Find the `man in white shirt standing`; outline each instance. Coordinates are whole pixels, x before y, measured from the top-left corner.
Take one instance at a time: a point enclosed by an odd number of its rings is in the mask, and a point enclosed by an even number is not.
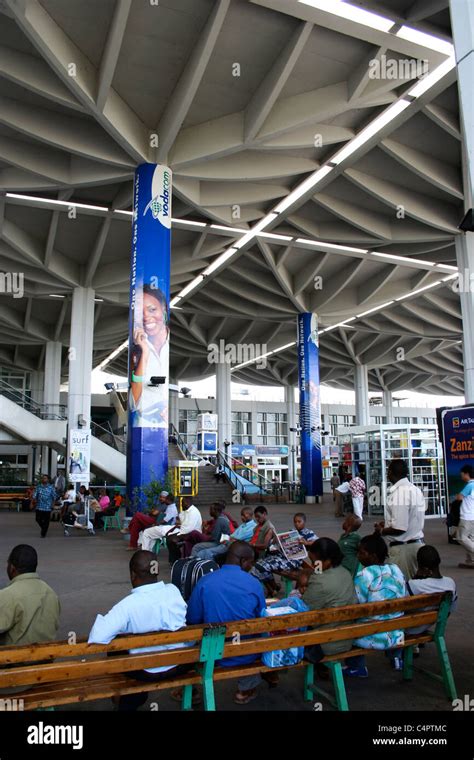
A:
[[[387,491],[387,496],[384,515],[384,521],[375,524],[375,531],[388,538],[389,544],[389,562],[397,564],[405,576],[406,581],[413,578],[417,570],[417,553],[424,540],[425,499],[422,491],[408,480],[408,465],[403,459],[393,459],[389,465],[387,475],[392,485]]]
[[[187,606],[176,586],[157,581],[158,574],[156,557],[153,553],[138,550],[130,559],[130,576],[132,587],[131,593],[119,602],[105,615],[98,614],[89,636],[88,643],[95,644],[108,644],[119,634],[134,634],[164,631],[175,631],[186,626],[186,618]],[[132,671],[127,674],[135,679],[146,681],[157,681],[170,675],[170,670],[176,676],[191,669],[189,665],[165,666],[138,671]],[[148,692],[121,696],[119,702],[119,711],[133,711],[146,702]],[[157,651],[165,649],[180,648],[182,645],[163,645],[142,649],[132,649],[130,653]]]
[[[202,531],[202,518],[200,512],[195,505],[193,505],[191,496],[182,498],[182,511],[177,518],[175,527],[168,532],[166,537],[169,554],[169,562],[171,566],[175,561],[181,557],[181,553],[180,544],[183,540],[183,536],[193,531]]]

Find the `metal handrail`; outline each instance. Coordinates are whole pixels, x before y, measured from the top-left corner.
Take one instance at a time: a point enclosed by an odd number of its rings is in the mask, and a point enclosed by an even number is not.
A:
[[[175,427],[173,423],[169,423],[169,436],[175,438],[178,446],[181,450],[185,459],[193,460],[206,461],[204,457],[192,451],[188,444],[183,437]]]
[[[273,493],[273,483],[267,480],[252,468],[242,463],[242,468],[250,472],[252,478],[246,478],[233,470],[233,459],[235,462],[235,458],[231,458],[220,449],[217,454],[217,461],[225,470],[225,471],[233,474],[229,478],[233,485],[235,479],[236,488],[242,492],[242,486],[245,493],[245,486],[242,482],[242,480],[247,480],[251,485],[256,486],[261,494],[269,494]],[[256,478],[257,482],[253,479]]]
[[[113,432],[112,426],[108,422],[110,429],[108,429],[91,420],[91,432],[93,436],[106,443],[114,448],[121,453],[124,453],[126,448],[126,438]],[[112,445],[103,439],[107,438],[112,441]]]
[[[34,401],[33,399],[12,386],[4,380],[0,380],[0,395],[2,395],[41,419],[51,420],[54,419],[63,421],[67,419],[66,414],[66,409],[65,405],[59,404],[45,404]],[[51,411],[52,408],[58,408],[58,413]]]

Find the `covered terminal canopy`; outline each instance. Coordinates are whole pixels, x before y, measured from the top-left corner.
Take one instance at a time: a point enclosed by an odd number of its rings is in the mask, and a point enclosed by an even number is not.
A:
[[[257,345],[266,362],[235,362],[232,375],[241,382],[296,385],[296,314],[311,310],[320,316],[321,380],[339,388],[352,388],[355,365],[368,365],[370,390],[412,390],[451,394],[463,393],[462,321],[459,296],[454,285],[457,270],[455,243],[465,206],[462,139],[448,0],[366,0],[356,5],[379,15],[353,20],[338,12],[339,0],[160,0],[158,5],[131,0],[83,0],[79,2],[1,0],[0,5],[0,190],[0,271],[24,274],[25,298],[4,297],[0,306],[0,363],[33,370],[41,368],[47,341],[61,341],[67,376],[72,290],[81,286],[95,291],[94,364],[124,375],[128,324],[132,179],[135,165],[148,161],[166,162],[173,171],[171,377],[191,380],[216,373],[208,358],[208,346],[215,342]],[[427,68],[433,73],[425,86],[416,85],[416,77]]]

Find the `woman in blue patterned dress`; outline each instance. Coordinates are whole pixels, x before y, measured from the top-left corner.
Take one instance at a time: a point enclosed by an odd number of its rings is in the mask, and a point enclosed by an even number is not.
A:
[[[399,567],[394,564],[385,564],[388,554],[386,543],[380,535],[372,534],[361,539],[358,552],[358,558],[363,567],[354,578],[355,589],[359,603],[363,604],[369,602],[386,601],[406,597],[406,586],[404,577]],[[365,636],[354,640],[353,645],[362,648],[383,650],[394,649],[401,646],[404,641],[404,630],[393,630]],[[357,656],[346,659],[345,675],[366,678],[368,674],[364,656]],[[402,616],[401,612],[380,615],[369,618],[362,618],[360,622],[378,620],[388,620]]]

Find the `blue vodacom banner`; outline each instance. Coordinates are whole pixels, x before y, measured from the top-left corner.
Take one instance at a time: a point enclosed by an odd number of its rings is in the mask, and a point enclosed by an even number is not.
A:
[[[319,496],[323,494],[322,479],[320,387],[319,370],[319,352],[318,319],[316,314],[308,313],[298,314],[298,354],[301,448],[301,483],[305,491],[305,495],[311,497]]]
[[[147,162],[136,169],[134,183],[129,324],[129,394],[127,444],[127,488],[130,499],[142,509],[141,488],[152,480],[161,480],[167,475],[168,463],[169,306],[170,274],[172,172],[168,167]]]

